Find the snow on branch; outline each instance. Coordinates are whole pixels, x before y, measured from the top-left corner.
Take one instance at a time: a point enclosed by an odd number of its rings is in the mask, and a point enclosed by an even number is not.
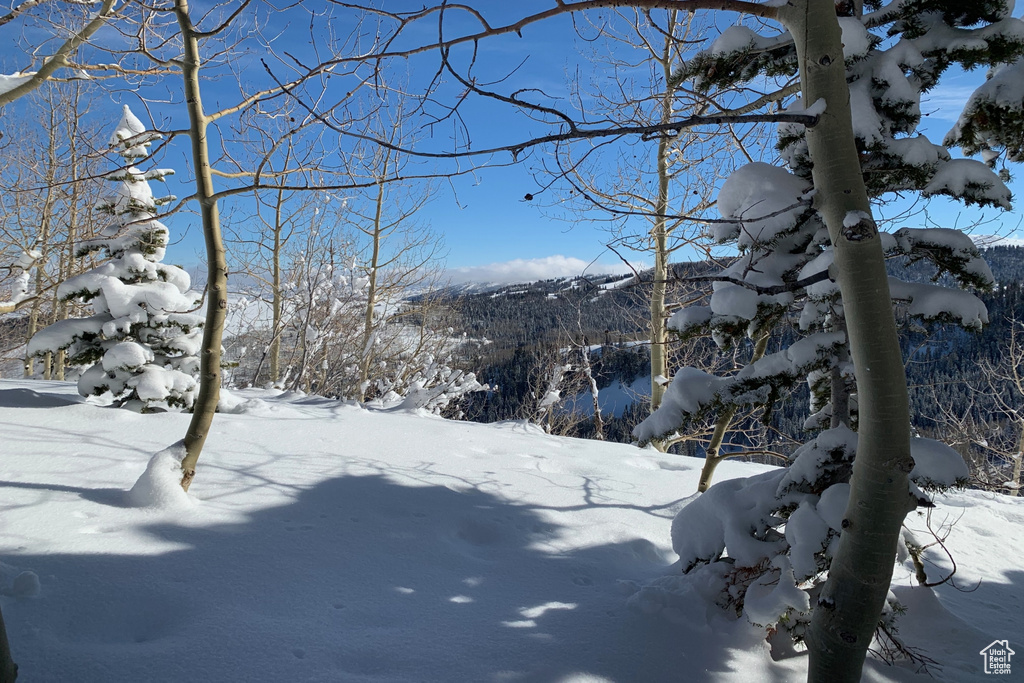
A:
[[[814,334],[798,341],[786,349],[766,356],[728,377],[716,377],[696,368],[684,367],[677,372],[663,398],[662,405],[634,429],[633,435],[642,445],[652,441],[669,437],[695,420],[720,411],[724,408],[767,405],[769,410],[782,393],[804,379],[811,370],[827,366],[831,359],[846,342],[846,335],[840,332]]]
[[[749,477],[723,481],[686,500],[672,523],[672,544],[685,574],[704,571],[704,565],[719,565],[713,573],[724,577],[728,589],[725,600],[753,625],[790,630],[799,636],[809,617],[810,599],[822,579],[844,528],[850,490],[848,480],[858,445],[857,433],[844,426],[824,431],[792,453],[789,466]],[[921,489],[943,489],[962,484],[969,473],[961,457],[952,448],[931,439],[912,438],[910,446],[914,464],[907,493],[907,505],[933,506]],[[907,558],[907,537],[899,546],[900,559]]]
[[[956,323],[968,329],[980,331],[989,320],[986,306],[979,298],[968,292],[926,283],[909,283],[891,276],[888,281],[892,300],[908,302],[908,313],[912,316],[931,321]]]
[[[926,197],[940,194],[962,199],[969,204],[996,206],[1007,210],[1011,208],[1011,193],[1002,180],[983,162],[971,159],[952,159],[939,166],[933,178],[921,192]]]
[[[42,252],[34,247],[23,252],[13,265],[7,268],[9,274],[17,273],[13,284],[10,298],[6,301],[0,301],[0,313],[10,313],[16,310],[19,306],[32,300],[29,294],[29,275],[31,270],[42,257]]]
[[[944,273],[948,273],[964,287],[974,287],[985,291],[990,290],[996,285],[994,275],[972,239],[959,230],[946,228],[902,228],[891,234],[882,233],[883,247],[888,255],[904,254],[912,263],[925,258],[937,267],[936,279]]]
[[[987,81],[973,93],[954,127],[945,137],[945,145],[960,145],[967,154],[1005,149],[1009,160],[1016,162],[1024,161],[1024,61],[1016,61],[1011,64],[999,64],[991,70]],[[993,164],[997,152],[986,160]]]
[[[753,291],[759,294],[774,295],[791,292],[797,292],[817,283],[822,282],[831,278],[830,272],[826,269],[805,278],[791,282],[777,285],[763,286],[728,275],[689,276],[681,279],[685,281],[699,281],[728,282]]]

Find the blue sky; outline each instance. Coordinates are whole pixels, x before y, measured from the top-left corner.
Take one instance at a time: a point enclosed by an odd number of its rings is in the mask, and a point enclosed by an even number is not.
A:
[[[445,243],[448,267],[458,280],[518,280],[579,274],[589,266],[589,272],[623,272],[627,267],[603,246],[609,239],[607,232],[589,222],[579,223],[556,217],[539,196],[537,203],[524,200],[525,195],[538,192],[538,184],[531,172],[538,164],[536,157],[525,157],[520,164],[508,166],[511,156],[504,154],[482,162],[483,167],[473,174],[437,183],[431,192],[431,199],[417,215],[418,220],[428,223]],[[523,37],[505,36],[486,42],[481,52],[481,62],[491,73],[505,76],[505,70],[518,65],[514,75],[501,88],[537,87],[558,101],[568,93],[568,77],[578,59],[569,21],[563,17],[525,30]],[[111,130],[125,103],[144,121],[164,129],[184,126],[182,107],[161,106],[158,101],[168,97],[157,88],[135,92],[121,91],[106,95],[94,109],[109,114]],[[529,131],[507,105],[475,105],[462,113],[472,133],[474,145],[504,144],[529,135]],[[190,267],[201,259],[203,244],[198,215],[193,210],[167,218],[173,236],[167,259]],[[176,170],[176,175],[168,180],[167,191],[183,197],[193,190],[187,185],[191,158],[187,142],[183,137],[169,144],[158,165]],[[232,102],[234,94],[217,84],[204,84],[203,95],[207,110]],[[251,56],[237,62],[244,65],[243,78],[262,79],[262,66]],[[301,40],[283,33],[274,44],[277,49],[302,50]],[[424,140],[423,145],[443,150],[445,130],[439,130],[436,140]],[[428,75],[436,60],[431,56],[418,65]],[[534,134],[550,132],[550,128],[534,126]],[[539,148],[533,155],[544,155],[547,151]]]
[[[447,266],[456,280],[507,281],[578,274],[586,267],[591,272],[622,272],[626,266],[604,246],[611,237],[601,221],[576,220],[551,205],[558,193],[539,193],[539,183],[549,179],[536,171],[550,151],[539,147],[520,164],[480,169],[475,173],[437,184],[431,191],[431,199],[417,216],[443,238],[447,253]],[[590,45],[575,36],[569,18],[558,18],[525,28],[522,37],[510,34],[481,43],[478,75],[485,80],[516,72],[494,88],[506,93],[523,87],[544,92],[536,97],[568,109],[569,82],[579,65],[583,79],[591,76],[579,52]],[[462,112],[476,147],[507,143],[551,130],[531,123],[502,103],[473,104]],[[108,117],[110,130],[118,118],[121,104],[129,104],[140,118],[161,127],[183,127],[182,108],[160,105],[168,96],[164,85],[137,92],[122,90],[103,95],[92,110]],[[950,77],[925,100],[926,129],[936,141],[954,124],[960,107],[983,77],[983,71]],[[940,199],[929,204],[928,221],[946,227],[965,227],[983,216],[994,220],[978,230],[983,233],[1008,233],[1017,226],[1019,213],[977,212]],[[202,238],[197,214],[183,213],[167,219],[173,239],[167,259],[190,267],[201,260]],[[184,137],[171,144],[158,164],[178,171],[168,189],[177,195],[189,194],[188,171],[192,159]],[[278,52],[287,50],[303,57],[312,49],[303,38],[301,21],[285,27],[284,14],[275,19],[273,29],[281,32],[270,47]],[[223,81],[203,84],[207,108],[234,101],[234,89]],[[234,60],[244,79],[264,79],[257,53],[247,53]],[[487,9],[489,19],[497,25],[522,13],[524,4],[497,4]],[[410,83],[430,75],[437,59],[410,60]],[[440,127],[432,131],[436,138],[421,141],[422,146],[443,149],[447,129]],[[422,26],[408,40],[430,39],[436,26]],[[902,225],[922,225],[926,218],[920,214]],[[503,154],[491,160],[498,164],[508,163],[511,155]],[[1022,196],[1020,183],[1014,183],[1015,194]],[[534,201],[524,201],[526,194],[538,195]],[[642,231],[644,220],[637,219],[634,224]],[[464,49],[454,59],[466,59]],[[900,208],[886,208],[888,216]],[[643,256],[626,254],[642,262]]]
[[[507,281],[571,275],[625,271],[628,267],[613,253],[605,248],[609,232],[590,221],[573,221],[546,205],[548,194],[530,203],[524,196],[538,193],[539,185],[533,174],[547,150],[540,148],[514,165],[507,165],[511,158],[507,153],[482,161],[485,166],[475,173],[435,184],[430,202],[416,215],[443,238],[447,253],[447,266],[456,280]],[[513,76],[499,86],[504,92],[519,88],[537,88],[567,108],[568,76],[580,60],[569,19],[558,18],[526,29],[521,37],[513,35],[495,38],[482,44],[480,61],[485,77],[504,77],[509,69],[517,67]],[[476,146],[506,143],[528,137],[531,132],[507,104],[476,103],[463,114]],[[184,264],[196,263],[203,248],[197,215],[175,216],[167,221],[177,239],[169,251],[169,258]],[[178,170],[177,179],[184,180],[190,163],[189,152],[183,140],[173,145],[160,164]],[[119,110],[118,104],[129,104],[137,113],[142,101],[136,92],[110,97],[112,113]],[[412,66],[428,76],[436,61],[433,55]],[[424,140],[422,146],[443,149],[444,128],[440,129],[435,140]],[[207,86],[208,109],[217,101],[218,89]],[[533,134],[550,133],[549,127],[533,126]],[[169,185],[172,192],[184,194],[190,191],[187,187],[177,190],[173,181]],[[296,49],[295,40],[280,39],[290,49]],[[259,63],[250,59],[249,70],[260,71]],[[508,18],[521,11],[512,5]],[[158,117],[165,113],[156,106],[152,109]],[[420,75],[414,71],[410,77],[413,81]],[[636,256],[637,266],[644,261]]]

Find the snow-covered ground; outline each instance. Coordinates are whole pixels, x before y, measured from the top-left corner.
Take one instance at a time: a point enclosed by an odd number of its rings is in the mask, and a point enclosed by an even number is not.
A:
[[[649,374],[634,379],[628,384],[617,378],[607,386],[599,390],[599,404],[602,412],[619,418],[635,402],[639,400],[647,400],[650,395],[651,380]],[[592,416],[594,411],[592,395],[588,392],[583,392],[569,397],[564,404],[566,412],[579,411],[588,416]]]
[[[418,414],[373,411],[312,397],[263,391],[242,391],[231,414],[217,415],[190,497],[155,507],[130,507],[128,493],[154,454],[182,437],[186,415],[141,415],[83,404],[69,384],[4,380],[0,385],[0,420],[3,424],[0,533],[0,600],[22,681],[94,683],[176,681],[570,682],[795,681],[804,678],[805,656],[773,662],[761,631],[709,604],[675,567],[669,539],[672,516],[696,488],[700,461],[617,445],[546,436],[525,423],[481,424],[450,422]],[[903,638],[942,665],[931,670],[937,681],[987,680],[980,651],[997,638],[1024,647],[1024,500],[971,491],[945,496],[932,521],[956,520],[946,543],[958,565],[957,583],[973,592],[913,587],[910,570],[897,569],[897,593],[910,610],[900,623]],[[865,672],[867,681],[929,681],[933,678],[871,660]],[[755,474],[764,466],[724,463],[719,479]],[[1024,672],[1024,653],[1013,673]]]

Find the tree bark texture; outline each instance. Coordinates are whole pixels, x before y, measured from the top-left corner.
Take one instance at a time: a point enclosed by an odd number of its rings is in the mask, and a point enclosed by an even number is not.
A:
[[[660,136],[657,149],[657,170],[658,184],[654,222],[651,232],[654,254],[654,264],[652,290],[650,301],[651,346],[650,352],[651,392],[651,414],[661,405],[666,388],[661,378],[667,378],[669,373],[667,360],[665,303],[668,277],[668,235],[667,220],[670,185],[669,155],[671,151],[670,140],[667,136]],[[666,89],[661,98],[660,123],[668,123],[673,117],[674,90],[671,85],[672,75],[671,55],[675,22],[675,12],[670,12],[661,63]]]

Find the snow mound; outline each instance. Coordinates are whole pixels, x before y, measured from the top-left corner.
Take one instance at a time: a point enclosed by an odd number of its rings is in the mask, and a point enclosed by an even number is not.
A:
[[[248,400],[241,398],[232,392],[222,387],[219,393],[217,411],[224,413],[238,413],[245,412],[239,408],[249,402]]]
[[[179,442],[155,454],[150,460],[145,471],[128,493],[128,501],[132,506],[165,509],[177,509],[191,507],[192,503],[187,494],[181,487],[181,462],[186,454],[183,441]]]
[[[37,597],[41,592],[41,583],[37,574],[31,571],[22,571],[13,581],[10,594],[16,597]]]

